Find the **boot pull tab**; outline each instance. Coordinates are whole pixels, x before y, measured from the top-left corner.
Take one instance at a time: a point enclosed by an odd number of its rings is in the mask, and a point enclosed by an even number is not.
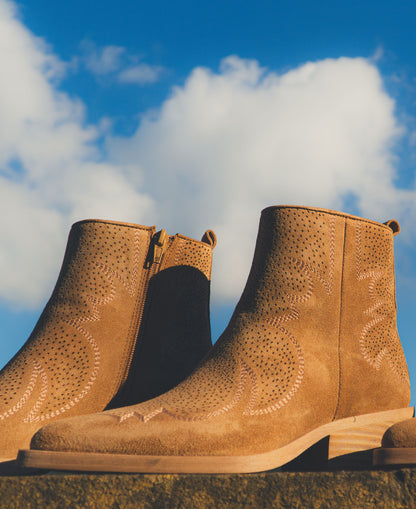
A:
[[[392,230],[393,234],[393,236],[395,236],[400,233],[401,229],[399,222],[396,220],[392,219],[384,223],[386,225]]]
[[[214,249],[217,243],[217,238],[215,232],[212,230],[207,230],[204,234],[201,240],[203,242],[207,244],[213,248],[211,249]]]

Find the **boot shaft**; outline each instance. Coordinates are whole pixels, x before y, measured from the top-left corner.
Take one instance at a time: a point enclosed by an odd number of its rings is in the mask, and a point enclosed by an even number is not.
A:
[[[74,224],[71,229],[62,267],[53,293],[28,343],[28,347],[35,340],[33,347],[39,363],[47,362],[52,393],[61,393],[59,402],[51,400],[46,403],[51,415],[43,407],[42,418],[52,417],[55,410],[62,412],[82,402],[93,384],[99,387],[96,404],[103,408],[126,382],[131,371],[139,375],[134,381],[140,385],[132,387],[124,404],[131,404],[145,399],[157,386],[161,377],[166,391],[173,386],[192,369],[211,347],[209,316],[209,291],[212,263],[212,253],[216,243],[215,233],[208,229],[201,242],[179,234],[169,236],[164,229],[157,233],[155,227],[99,220],[86,220]],[[149,324],[148,307],[156,311],[161,323],[166,323],[164,297],[168,298],[170,307],[178,319],[162,331],[155,330],[154,323]],[[172,278],[183,293],[197,296],[198,305],[192,314],[178,303],[178,294],[171,291],[166,296],[163,289],[172,285]],[[155,365],[171,362],[175,365],[179,353],[174,350],[186,346],[188,351],[182,360],[182,368],[176,376],[171,370],[163,371]],[[200,322],[197,336],[190,335],[188,323]],[[55,356],[55,367],[47,360],[52,351]],[[157,280],[162,282],[157,291],[153,290]],[[81,386],[86,377],[90,377],[87,385]],[[163,338],[164,349],[157,348]],[[73,363],[81,365],[81,369],[74,369]],[[69,390],[72,397],[68,402]]]
[[[341,418],[359,413],[374,412],[380,409],[406,407],[410,401],[410,385],[407,365],[397,329],[397,308],[396,303],[393,238],[400,230],[398,223],[393,221],[382,224],[351,217],[345,217],[344,261],[342,279],[340,328],[340,393],[336,417]]]
[[[63,263],[55,288],[28,341],[2,371],[1,376],[3,402],[2,407],[18,406],[24,422],[29,423],[53,419],[60,415],[85,413],[94,405],[103,407],[117,390],[127,365],[135,324],[135,310],[142,297],[141,286],[144,274],[143,267],[154,228],[103,221],[82,221],[73,225],[69,235]],[[9,402],[7,394],[17,383],[18,388]],[[30,387],[30,398],[24,397]]]
[[[315,385],[319,379],[316,389],[319,393],[322,386],[329,388],[322,404],[332,410],[335,418],[407,406],[410,398],[407,366],[397,330],[393,246],[393,237],[399,228],[397,222],[382,224],[338,212],[300,207],[271,207],[263,210],[251,272],[230,326],[233,330],[238,330],[251,320],[264,322],[264,335],[277,333],[287,340],[280,339],[280,347],[288,342],[284,362],[277,369],[276,361],[272,376],[286,378],[288,387],[278,395],[288,401],[303,383]]]

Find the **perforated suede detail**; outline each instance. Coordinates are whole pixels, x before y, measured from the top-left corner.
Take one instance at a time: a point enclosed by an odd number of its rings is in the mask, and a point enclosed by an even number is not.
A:
[[[301,385],[304,374],[304,361],[300,340],[291,333],[291,322],[302,318],[302,308],[312,296],[316,285],[320,285],[328,295],[332,292],[334,271],[334,220],[330,215],[308,210],[267,209],[263,213],[252,267],[247,284],[230,324],[211,352],[209,360],[196,372],[176,388],[150,402],[131,408],[111,412],[122,422],[131,417],[148,420],[163,412],[183,420],[202,420],[229,411],[241,402],[241,412],[245,415],[261,415],[279,410],[293,398]]]
[[[205,243],[196,241],[192,239],[187,238],[180,235],[177,235],[171,239],[171,244],[164,257],[163,263],[161,268],[164,269],[174,266],[191,266],[201,271],[207,278],[209,280],[211,279],[212,257],[213,248]]]
[[[191,375],[176,388],[161,396],[141,405],[145,412],[136,415],[146,420],[162,412],[170,414],[180,419],[191,420],[197,420],[220,414],[235,405],[241,397],[242,384],[235,390],[233,378],[227,377],[227,374],[235,373],[239,374],[238,364],[229,356],[212,356],[204,366],[204,375],[202,379],[199,371]],[[122,417],[121,421],[134,415],[130,410],[135,406],[124,409],[116,410],[109,412]],[[162,406],[158,402],[163,400]],[[221,383],[218,382],[220,376]]]
[[[8,377],[2,377],[3,379],[0,383],[1,411],[0,420],[2,420],[20,410],[20,409],[25,403],[32,392],[33,392],[34,376],[33,372],[29,383],[25,385],[21,375],[28,369],[34,368],[33,363],[26,365],[25,361],[22,357],[17,359],[10,367],[8,371]]]
[[[115,302],[121,283],[131,300],[124,303],[133,310],[148,243],[149,233],[147,229],[102,222],[88,221],[75,224],[70,236],[62,270],[54,292],[27,344],[0,374],[0,420],[8,417],[20,410],[24,412],[23,419],[28,422],[53,418],[76,406],[88,393],[96,382],[102,358],[102,348],[108,348],[90,326],[100,322],[106,306]],[[130,340],[128,333],[130,323],[126,323],[123,341],[117,347],[123,351]]]
[[[293,311],[294,303],[310,298],[313,287],[311,276],[322,284],[328,294],[332,293],[334,270],[334,220],[326,214],[299,209],[278,209],[274,214],[270,213],[261,223],[258,238],[258,245],[255,256],[265,256],[261,264],[264,268],[264,273],[260,275],[254,260],[252,271],[250,275],[245,293],[242,297],[240,305],[244,306],[247,301],[248,307],[254,297],[255,306],[263,313],[268,312],[273,313],[273,318],[278,314],[286,314],[289,308]],[[284,320],[288,317],[280,317]]]
[[[282,447],[300,443],[295,441],[315,430],[317,434],[329,429],[342,431],[345,423],[332,422],[344,418],[405,408],[410,400],[408,381],[393,376],[389,357],[384,356],[379,369],[373,369],[363,355],[360,337],[367,326],[369,334],[384,325],[383,321],[372,322],[380,311],[385,317],[395,298],[390,298],[392,282],[379,277],[381,270],[369,249],[357,245],[356,224],[377,228],[388,234],[392,243],[392,228],[337,212],[297,207],[273,207],[263,211],[253,264],[243,295],[226,330],[209,354],[189,378],[167,393],[141,404],[49,425],[34,436],[31,448],[50,451],[192,457],[192,462],[208,465],[208,461],[197,457],[217,456],[218,465],[227,463],[234,456],[245,462],[249,456],[272,452],[277,457]],[[369,358],[377,356],[374,340],[367,353]],[[369,415],[362,422],[380,423],[378,416]],[[357,252],[362,253],[357,265]],[[254,465],[260,456],[252,458]],[[361,439],[356,450],[361,450]]]
[[[126,404],[146,399],[145,395],[163,388],[167,390],[184,378],[207,352],[211,345],[209,322],[209,282],[199,268],[209,275],[216,234],[208,238],[210,245],[177,235],[172,237],[154,235],[156,228],[97,220],[88,220],[74,224],[70,234],[63,264],[54,292],[29,339],[20,351],[0,372],[0,458],[14,458],[19,448],[27,448],[31,437],[42,426],[53,420],[101,411],[118,397],[126,398]],[[124,389],[130,376],[138,371],[144,373],[140,378],[142,396],[137,398]],[[158,275],[164,252],[172,261],[172,266]],[[151,320],[143,319],[145,333],[140,334],[143,314],[146,308]],[[157,252],[152,242],[160,241]],[[191,299],[190,308],[186,306],[186,299]]]
[[[9,371],[9,381],[6,385],[3,381],[3,383],[0,387],[1,387],[1,391],[0,395],[2,402],[2,407],[4,404],[4,409],[9,408],[19,400],[23,395],[24,390],[22,377],[20,373],[24,372],[25,367],[25,363],[23,358],[19,358],[10,366]]]
[[[379,369],[384,359],[391,365],[393,372],[403,380],[407,380],[407,367],[396,326],[395,285],[394,280],[393,243],[391,232],[384,228],[378,227],[368,223],[363,223],[356,222],[356,251],[357,281],[368,281],[369,307],[363,311],[367,317],[367,321],[360,334],[360,346],[363,356],[373,368]]]

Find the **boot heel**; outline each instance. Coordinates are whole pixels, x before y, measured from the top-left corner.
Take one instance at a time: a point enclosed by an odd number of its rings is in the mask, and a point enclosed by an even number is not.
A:
[[[414,413],[414,407],[408,407],[400,409],[354,417],[339,421],[339,430],[335,430],[330,433],[328,451],[328,459],[349,454],[376,448],[381,446],[382,437],[387,429],[395,423],[412,417]]]

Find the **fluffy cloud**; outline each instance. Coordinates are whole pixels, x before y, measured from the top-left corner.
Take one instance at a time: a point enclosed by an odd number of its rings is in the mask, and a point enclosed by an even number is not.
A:
[[[36,306],[46,297],[58,272],[70,223],[78,219],[94,216],[150,224],[198,237],[206,228],[213,227],[220,238],[215,257],[213,289],[216,298],[235,299],[242,289],[251,262],[260,209],[268,205],[293,203],[341,209],[353,202],[357,213],[383,221],[393,216],[416,219],[414,191],[395,188],[394,143],[403,131],[395,119],[394,102],[386,93],[377,67],[369,60],[342,58],[309,63],[281,74],[262,68],[258,62],[233,56],[224,59],[217,73],[203,67],[194,69],[183,86],[175,88],[158,110],[144,115],[135,133],[123,138],[106,133],[106,151],[102,151],[103,132],[100,127],[85,125],[83,104],[60,91],[55,84],[66,68],[44,42],[30,34],[16,17],[10,2],[0,0],[0,65],[2,72],[0,83],[0,204],[2,219],[0,229],[0,299],[23,306]],[[115,73],[125,81],[151,80],[147,69],[134,65],[123,70],[119,65],[125,51],[117,47],[108,47],[97,51],[90,64],[98,74]]]
[[[180,229],[197,236],[203,226],[215,228],[219,236],[213,286],[217,296],[234,298],[241,290],[250,265],[260,209],[275,204],[302,204],[339,209],[346,208],[348,202],[354,201],[357,212],[379,220],[401,215],[405,203],[414,211],[414,192],[396,190],[394,184],[393,145],[402,131],[395,118],[393,100],[386,94],[377,68],[367,60],[342,58],[306,64],[280,75],[260,67],[258,63],[233,56],[222,61],[218,74],[203,68],[194,69],[183,87],[176,88],[157,113],[145,117],[132,138],[108,140],[109,150],[115,164],[138,163],[146,176],[141,188],[157,202],[158,222],[172,229]]]
[[[71,222],[90,216],[97,216],[134,221],[151,211],[153,205],[149,196],[142,196],[131,185],[123,167],[103,162],[99,147],[100,133],[98,127],[85,126],[83,105],[57,90],[56,80],[62,74],[63,64],[50,52],[44,42],[30,34],[16,17],[12,4],[3,0],[0,3],[0,65],[2,72],[0,83],[0,208],[1,212],[0,235],[0,299],[23,306],[36,306],[49,292],[60,265],[68,229]]]

